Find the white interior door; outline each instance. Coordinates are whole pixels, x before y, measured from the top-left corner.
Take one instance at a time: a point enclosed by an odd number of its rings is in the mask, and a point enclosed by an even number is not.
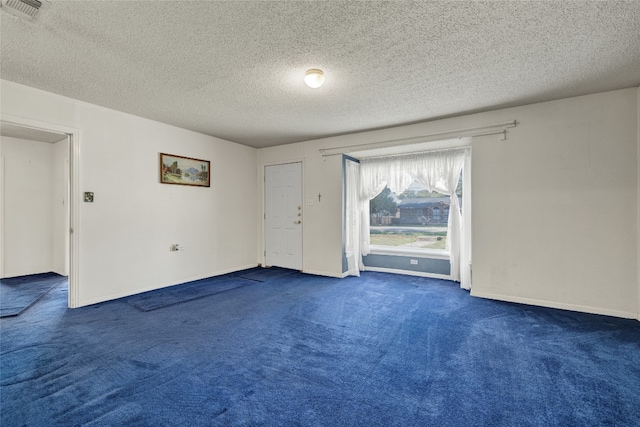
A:
[[[278,266],[302,271],[302,164],[299,162],[280,165],[265,166],[265,262],[266,266]]]

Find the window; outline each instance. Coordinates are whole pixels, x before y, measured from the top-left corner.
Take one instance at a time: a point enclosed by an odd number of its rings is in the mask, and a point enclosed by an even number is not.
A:
[[[435,253],[446,250],[447,229],[450,206],[450,196],[439,193],[427,191],[425,186],[415,180],[402,194],[395,194],[387,187],[377,196],[370,201],[370,241],[373,251],[414,252]],[[462,178],[461,176],[456,192],[460,201],[462,194]]]
[[[470,209],[465,208],[462,213],[460,194],[464,196],[466,206],[470,201],[471,184],[468,174],[464,176],[466,182],[460,183],[463,169],[470,171],[471,161],[471,147],[466,146],[431,151],[406,153],[394,155],[387,153],[377,156],[372,153],[360,159],[360,172],[357,176],[358,202],[352,210],[361,220],[357,227],[346,221],[346,233],[356,235],[360,243],[360,269],[368,254],[384,255],[378,259],[389,259],[392,265],[388,268],[406,270],[400,266],[404,258],[411,257],[445,259],[449,261],[451,281],[460,281],[463,288],[470,289]],[[462,138],[463,143],[470,146],[470,139]],[[422,203],[424,199],[428,199],[429,205]],[[396,260],[385,255],[397,256]],[[439,212],[434,215],[436,206]],[[417,263],[411,260],[412,266]]]

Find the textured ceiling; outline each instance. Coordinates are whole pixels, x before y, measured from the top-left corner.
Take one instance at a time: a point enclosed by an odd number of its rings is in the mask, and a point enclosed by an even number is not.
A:
[[[2,122],[0,122],[0,135],[3,136],[48,143],[56,143],[67,138],[67,135],[45,131]]]
[[[256,147],[262,147],[543,101],[640,85],[640,1],[545,1],[477,2],[459,1],[417,2],[127,1],[53,1],[34,22],[27,22],[5,12],[1,13],[0,78]],[[327,83],[319,89],[310,89],[302,83],[305,70],[316,67],[324,69]]]

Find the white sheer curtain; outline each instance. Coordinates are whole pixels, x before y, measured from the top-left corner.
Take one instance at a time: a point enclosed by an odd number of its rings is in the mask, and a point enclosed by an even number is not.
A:
[[[470,247],[467,241],[467,236],[463,232],[463,220],[456,191],[461,171],[468,156],[470,160],[470,147],[466,148],[428,152],[415,155],[404,155],[371,159],[361,159],[360,174],[359,212],[353,212],[352,215],[360,214],[360,252],[363,256],[370,253],[370,224],[369,201],[379,194],[387,185],[395,194],[401,194],[415,179],[426,186],[429,191],[436,191],[450,196],[450,204],[447,235],[447,248],[450,254],[451,274],[453,280],[460,281],[463,288],[470,289],[470,273],[469,269],[470,257]],[[363,269],[361,256],[358,268]],[[464,189],[464,193],[470,192],[470,187]],[[470,229],[470,222],[466,228]]]
[[[360,247],[362,256],[370,254],[370,216],[369,201],[378,195],[387,185],[393,193],[399,194],[404,191],[413,181],[411,177],[403,159],[395,158],[393,162],[389,162],[389,158],[378,158],[374,159],[362,159],[360,169],[360,210],[361,218]],[[361,269],[365,267],[360,263]]]
[[[360,223],[361,217],[360,212],[360,167],[359,163],[349,160],[345,160],[346,189],[345,212],[345,255],[347,259],[348,271],[349,275],[359,276],[361,268],[360,241]]]
[[[450,275],[454,281],[460,281],[462,218],[459,201],[456,192],[459,179],[464,163],[465,150],[452,150],[435,152],[422,155],[416,158],[415,164],[412,173],[416,180],[426,186],[428,191],[436,191],[450,196],[450,203],[446,245],[450,255]]]
[[[472,192],[471,181],[471,146],[465,149],[465,155],[463,171],[462,222],[462,233],[460,253],[461,253],[460,272],[460,279],[461,287],[468,290],[471,289],[471,266],[472,262],[471,257],[471,217],[472,205],[471,196]]]

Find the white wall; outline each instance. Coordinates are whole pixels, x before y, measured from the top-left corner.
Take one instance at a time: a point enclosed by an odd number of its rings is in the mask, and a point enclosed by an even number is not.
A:
[[[508,144],[485,144],[474,146],[473,165],[473,231],[474,295],[635,318],[638,310],[637,291],[629,283],[637,283],[637,120],[635,88],[524,107],[514,112],[522,123]]]
[[[1,81],[2,98],[0,111],[5,114],[79,129],[80,140],[79,191],[92,191],[95,195],[95,203],[81,203],[79,209],[79,274],[78,281],[80,306],[249,267],[256,265],[256,150],[252,148],[5,81]],[[159,184],[159,152],[211,160],[212,183],[210,188]],[[185,247],[185,251],[169,252],[169,245],[177,243]]]
[[[509,132],[509,141],[499,141],[497,137],[480,137],[473,141],[473,295],[625,317],[637,317],[640,305],[638,278],[638,90],[634,88],[393,128],[323,139],[258,150],[258,193],[263,194],[262,177],[263,165],[302,159],[304,163],[304,198],[315,201],[314,206],[305,206],[304,241],[304,271],[335,276],[341,275],[341,205],[340,156],[323,158],[317,149],[345,146],[404,138],[484,125],[516,119],[520,124]],[[257,214],[259,235],[258,260],[263,258],[262,199]],[[317,203],[317,192],[323,193],[322,203]]]
[[[69,246],[68,171],[69,144],[66,138],[56,143],[49,143],[5,137],[1,137],[0,149],[6,168],[2,178],[6,192],[3,201],[3,260],[2,277],[9,277],[53,271],[62,275],[68,275]]]
[[[4,253],[3,278],[47,272],[53,271],[53,224],[51,220],[53,211],[53,144],[1,136],[0,141],[0,152],[4,160],[4,175],[2,179],[4,187],[4,198],[3,202],[4,226],[3,244]]]

